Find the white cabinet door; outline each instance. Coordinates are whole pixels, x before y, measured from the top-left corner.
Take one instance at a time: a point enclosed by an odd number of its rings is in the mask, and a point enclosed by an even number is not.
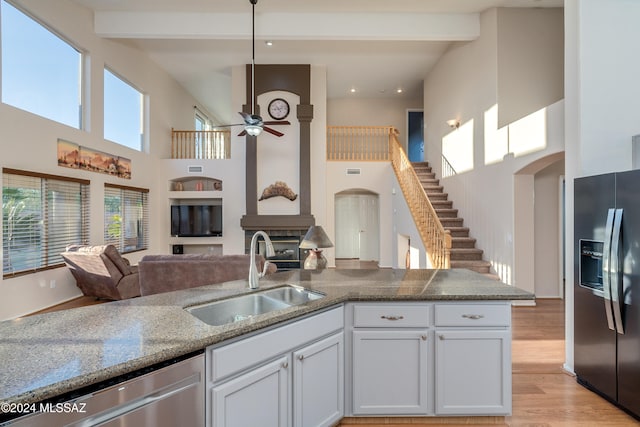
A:
[[[511,413],[511,333],[507,330],[436,330],[436,415],[488,415],[506,415]]]
[[[287,427],[289,423],[290,397],[289,374],[290,356],[284,356],[266,365],[248,372],[232,380],[211,389],[211,403],[212,407],[211,416],[213,427],[245,427],[250,426],[273,427]]]
[[[428,411],[428,379],[427,331],[413,331],[398,330],[371,331],[353,330],[353,359],[352,363],[353,375],[353,413],[358,415],[371,414],[388,414],[392,415],[413,414],[427,415]]]
[[[344,415],[344,367],[343,334],[339,333],[301,349],[293,353],[293,362],[294,366],[293,375],[294,379],[293,392],[293,426],[315,427],[335,425]]]

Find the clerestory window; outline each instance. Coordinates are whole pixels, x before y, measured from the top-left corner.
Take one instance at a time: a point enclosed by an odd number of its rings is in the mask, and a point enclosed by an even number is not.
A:
[[[138,151],[143,151],[144,143],[144,96],[142,92],[109,69],[105,67],[104,72],[104,138],[108,140]]]
[[[0,5],[1,74],[1,98],[4,103],[78,129],[83,127],[82,121],[83,53],[55,32],[21,11],[6,0],[1,0]]]

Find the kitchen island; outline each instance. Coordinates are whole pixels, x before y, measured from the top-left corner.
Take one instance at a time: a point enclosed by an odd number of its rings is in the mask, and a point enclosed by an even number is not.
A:
[[[529,300],[534,298],[532,294],[467,270],[325,270],[320,272],[301,270],[277,273],[261,280],[261,290],[288,284],[318,291],[324,294],[323,298],[221,326],[210,326],[188,313],[184,308],[255,291],[247,289],[247,280],[236,281],[40,315],[0,323],[0,385],[0,404],[22,404],[63,399],[73,393],[170,361],[201,353],[207,348],[307,316],[345,303],[392,302],[471,302]]]

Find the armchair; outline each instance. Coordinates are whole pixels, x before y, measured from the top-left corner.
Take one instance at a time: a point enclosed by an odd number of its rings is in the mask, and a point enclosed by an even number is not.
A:
[[[113,300],[120,300],[140,296],[139,276],[137,266],[131,266],[126,258],[123,258],[114,245],[91,246],[79,245],[70,245],[61,255],[77,282],[77,286],[81,289],[84,295]]]

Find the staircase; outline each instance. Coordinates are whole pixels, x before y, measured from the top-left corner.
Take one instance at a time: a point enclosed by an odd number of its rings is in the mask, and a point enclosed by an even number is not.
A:
[[[453,202],[448,200],[448,194],[443,191],[443,187],[436,178],[428,162],[413,162],[412,165],[424,189],[444,228],[450,231],[452,239],[452,246],[450,254],[450,262],[451,268],[466,268],[484,274],[490,274],[490,263],[483,260],[483,251],[475,247],[476,239],[469,237],[469,231],[468,227],[463,226],[463,218],[458,218],[458,210],[453,208]]]

